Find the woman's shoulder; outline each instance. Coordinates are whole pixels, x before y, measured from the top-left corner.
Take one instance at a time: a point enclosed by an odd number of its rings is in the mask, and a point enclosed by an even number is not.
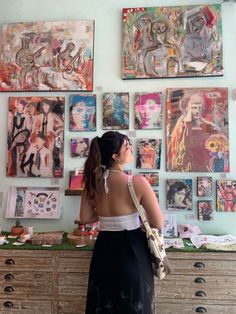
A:
[[[135,186],[140,187],[144,187],[150,185],[148,181],[144,176],[137,174],[138,175],[133,175],[133,182]]]

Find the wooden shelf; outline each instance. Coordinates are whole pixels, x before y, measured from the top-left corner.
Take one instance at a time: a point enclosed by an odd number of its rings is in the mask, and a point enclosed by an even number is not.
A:
[[[65,196],[81,196],[82,195],[82,191],[84,190],[80,189],[82,190],[71,190],[67,189],[66,191],[65,189]]]

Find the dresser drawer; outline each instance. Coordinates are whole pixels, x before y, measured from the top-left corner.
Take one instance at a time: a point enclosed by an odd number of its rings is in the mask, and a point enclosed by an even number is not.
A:
[[[88,273],[74,273],[70,272],[72,273],[59,273],[58,276],[58,285],[61,286],[71,286],[75,287],[78,286],[82,286],[87,287],[88,281]]]
[[[0,298],[0,314],[51,314],[52,312],[52,306],[51,301],[45,301],[17,299],[6,299]]]
[[[59,255],[58,268],[58,272],[75,272],[73,273],[80,272],[88,272],[91,258],[91,252],[79,252],[81,254],[78,254],[78,252],[68,252],[62,253],[60,251]]]
[[[220,254],[216,254],[207,256],[207,252],[204,256],[202,255],[193,254],[189,256],[185,256],[189,254],[182,254],[183,256],[172,258],[170,258],[170,262],[173,269],[173,274],[194,274],[198,275],[202,274],[221,275],[236,275],[236,259],[226,258],[226,259]]]
[[[164,298],[187,299],[192,299],[225,300],[236,300],[236,277],[232,276],[209,276],[205,275],[203,276],[181,275],[171,275],[166,278],[167,279],[162,281],[158,281],[155,287],[155,298]]]
[[[154,304],[154,314],[194,314],[198,313],[217,314],[231,314],[236,313],[236,304],[218,304],[217,302],[213,303],[206,302],[202,303],[198,302],[198,303],[191,301],[187,300],[183,300],[183,302],[176,301],[166,299],[165,301],[159,301],[158,299],[158,302]]]
[[[86,297],[82,297],[75,300],[59,300],[57,304],[57,306],[56,313],[61,314],[83,314],[85,313],[86,301]]]

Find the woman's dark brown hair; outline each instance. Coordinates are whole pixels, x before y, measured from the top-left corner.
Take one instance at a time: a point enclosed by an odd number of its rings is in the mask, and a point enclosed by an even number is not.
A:
[[[124,141],[129,139],[128,137],[116,131],[107,131],[100,139],[98,136],[93,139],[91,143],[88,157],[85,163],[84,170],[84,175],[83,179],[84,183],[84,186],[88,199],[93,200],[96,192],[103,192],[103,183],[102,185],[103,177],[103,173],[105,169],[109,169],[114,163],[114,159],[112,157],[113,154],[118,154]]]

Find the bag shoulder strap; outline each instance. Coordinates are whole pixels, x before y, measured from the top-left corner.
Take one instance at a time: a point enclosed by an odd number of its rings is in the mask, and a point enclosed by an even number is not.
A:
[[[151,228],[144,212],[144,211],[139,202],[133,186],[133,177],[132,175],[128,175],[128,188],[129,190],[133,201],[139,214],[143,224],[147,232],[149,233],[151,232]]]

